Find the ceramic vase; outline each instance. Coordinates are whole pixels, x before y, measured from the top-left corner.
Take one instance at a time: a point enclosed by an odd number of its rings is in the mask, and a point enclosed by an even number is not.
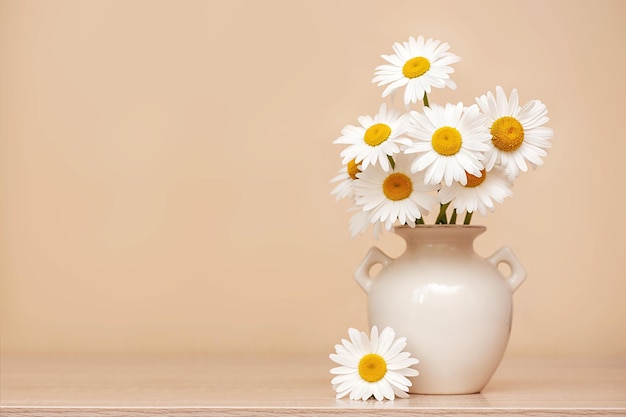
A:
[[[467,394],[480,392],[487,384],[499,365],[508,342],[512,321],[512,295],[526,278],[526,271],[509,247],[503,247],[485,259],[476,254],[473,247],[473,240],[487,229],[483,226],[445,225],[418,225],[414,229],[403,225],[393,230],[406,241],[406,251],[394,260],[376,247],[371,248],[355,273],[355,279],[367,294],[369,322],[381,329],[390,325],[397,335],[407,337],[407,350],[421,362],[415,367],[421,374],[411,379],[410,393],[423,394]],[[500,263],[508,265],[511,273],[506,276],[497,268]],[[375,277],[370,276],[371,267],[378,264],[383,267]]]

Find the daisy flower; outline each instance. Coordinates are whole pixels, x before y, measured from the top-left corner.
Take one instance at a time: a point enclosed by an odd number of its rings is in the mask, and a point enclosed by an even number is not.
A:
[[[399,145],[409,145],[412,141],[405,137],[407,115],[403,115],[392,109],[388,111],[385,104],[381,104],[379,111],[374,117],[368,116],[362,116],[358,118],[360,126],[349,125],[342,129],[342,136],[335,140],[334,143],[350,145],[340,153],[344,165],[353,160],[358,164],[362,165],[362,170],[366,169],[370,164],[375,166],[378,161],[385,171],[389,170],[390,165],[388,157],[400,152]]]
[[[425,113],[411,112],[411,123],[409,135],[415,139],[412,145],[404,151],[408,154],[415,153],[419,155],[410,167],[413,172],[425,170],[425,182],[432,184],[439,184],[443,179],[448,186],[454,181],[458,181],[465,185],[467,181],[466,172],[479,177],[483,166],[481,162],[485,152],[489,150],[488,142],[490,138],[484,117],[476,105],[464,108],[462,102],[455,105],[447,103],[445,107],[435,105],[423,108]]]
[[[467,177],[466,185],[461,185],[458,181],[447,187],[442,187],[438,194],[439,201],[444,204],[454,201],[453,207],[460,213],[467,212],[472,213],[478,210],[483,216],[487,216],[487,210],[494,211],[494,201],[501,204],[505,198],[512,196],[511,188],[512,184],[501,167],[497,166],[490,171],[483,170],[480,177],[466,173]]]
[[[384,171],[381,167],[374,166],[358,174],[357,179],[354,183],[355,197],[356,204],[361,205],[364,211],[371,212],[370,221],[374,222],[378,221],[382,222],[387,230],[391,230],[393,223],[397,220],[401,223],[414,227],[417,219],[422,218],[436,203],[436,198],[429,192],[438,190],[438,186],[425,184],[423,174],[419,172],[413,174],[410,169],[410,159],[404,155],[399,155],[396,159],[394,168],[389,172]]]
[[[364,211],[362,207],[354,205],[351,210],[356,212],[349,220],[349,229],[351,233],[352,238],[362,234],[366,231],[369,226],[373,224],[373,233],[375,239],[379,239],[382,232],[382,223],[377,221],[373,223],[370,219],[372,213]]]
[[[332,191],[331,190],[331,195],[335,195],[337,200],[352,196],[353,192],[353,182],[356,178],[356,174],[360,172],[360,165],[356,164],[355,160],[350,160],[347,165],[339,170],[338,175],[334,177],[331,181],[331,183],[338,183]]]
[[[485,154],[485,164],[488,171],[496,164],[501,164],[509,177],[513,179],[519,175],[520,171],[526,172],[529,164],[532,168],[543,164],[542,158],[547,155],[546,149],[551,147],[550,141],[553,137],[553,129],[541,126],[549,120],[546,107],[540,100],[533,100],[520,107],[517,90],[513,89],[508,100],[502,87],[497,86],[495,96],[490,92],[475,99],[481,110],[487,117],[491,135],[491,149]]]
[[[385,97],[398,89],[404,86],[404,104],[408,105],[423,99],[425,94],[431,92],[431,87],[439,88],[448,87],[455,90],[456,85],[450,78],[449,74],[455,71],[449,65],[461,61],[459,57],[449,52],[449,45],[436,40],[430,39],[425,40],[423,36],[416,38],[410,37],[408,42],[398,43],[393,44],[394,55],[381,55],[389,64],[381,65],[376,68],[374,77],[372,81],[380,86],[387,85],[381,96]]]
[[[412,384],[407,377],[416,377],[420,372],[409,367],[418,363],[417,359],[411,358],[409,352],[401,352],[406,346],[406,337],[395,338],[395,333],[390,327],[386,327],[379,336],[377,326],[371,328],[370,336],[353,328],[349,329],[350,342],[342,338],[342,343],[335,346],[336,354],[329,354],[330,359],[340,365],[330,370],[331,374],[337,375],[330,381],[337,393],[337,398],[341,398],[349,394],[349,398],[367,400],[373,395],[379,402],[386,398],[392,400],[397,396],[403,398],[408,398],[407,390]]]

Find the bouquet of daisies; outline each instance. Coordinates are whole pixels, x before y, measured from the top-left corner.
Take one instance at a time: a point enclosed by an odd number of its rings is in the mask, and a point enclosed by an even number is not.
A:
[[[383,229],[390,230],[394,224],[405,224],[412,227],[424,223],[424,216],[438,206],[439,212],[434,224],[455,224],[458,216],[464,216],[463,224],[469,224],[473,213],[478,210],[483,216],[494,209],[494,202],[502,203],[504,199],[512,195],[511,188],[519,174],[542,164],[553,135],[552,129],[544,126],[548,119],[546,106],[537,99],[520,106],[517,90],[513,89],[508,97],[500,86],[475,99],[476,103],[466,106],[462,103],[439,105],[429,103],[428,96],[433,88],[457,88],[450,76],[455,70],[450,66],[459,61],[459,57],[449,51],[449,44],[420,36],[393,45],[394,54],[381,56],[387,63],[376,68],[373,82],[386,87],[382,94],[383,98],[402,90],[406,109],[421,102],[421,111],[399,112],[382,104],[376,114],[358,117],[358,125],[346,125],[334,143],[347,146],[340,153],[343,166],[332,182],[337,183],[332,193],[337,199],[352,198],[354,212],[349,225],[353,237],[362,233],[372,224],[377,237]]]

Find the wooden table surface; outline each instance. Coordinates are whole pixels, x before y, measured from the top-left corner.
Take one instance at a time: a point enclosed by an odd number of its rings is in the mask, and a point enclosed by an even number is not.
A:
[[[413,395],[409,398],[383,402],[336,400],[330,382],[329,369],[334,365],[327,357],[197,357],[123,358],[2,356],[0,360],[0,415],[5,416],[191,416],[287,415],[291,416],[336,415],[349,416],[382,415],[505,415],[509,416],[626,415],[626,358],[597,360],[585,359],[505,359],[485,390],[481,394],[452,396]]]

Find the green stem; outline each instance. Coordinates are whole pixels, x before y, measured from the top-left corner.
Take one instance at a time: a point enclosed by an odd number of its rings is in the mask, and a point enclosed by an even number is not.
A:
[[[454,208],[452,214],[450,218],[449,224],[456,224],[457,216],[457,212],[456,208]]]
[[[447,222],[447,218],[446,211],[450,203],[449,201],[448,203],[444,204],[440,204],[440,209],[439,213],[435,222],[435,224],[446,224]]]
[[[429,103],[428,98],[426,93],[425,91],[423,99],[423,103],[425,107],[429,107]]]
[[[467,212],[465,216],[464,223],[464,225],[469,225],[471,221],[472,215],[474,213],[470,212]]]
[[[387,155],[389,161],[392,169],[395,169],[395,162],[392,157],[391,155]]]

